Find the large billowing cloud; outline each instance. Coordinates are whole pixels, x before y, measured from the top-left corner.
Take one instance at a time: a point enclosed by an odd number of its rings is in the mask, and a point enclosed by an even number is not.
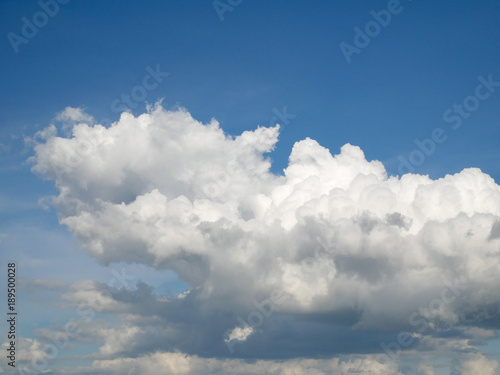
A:
[[[60,193],[54,200],[60,219],[82,242],[90,254],[105,264],[123,261],[141,263],[159,269],[173,269],[191,288],[179,298],[158,300],[144,284],[141,297],[137,291],[102,297],[100,302],[110,311],[123,314],[134,344],[122,346],[107,342],[100,352],[113,356],[134,350],[146,356],[156,349],[165,351],[178,350],[196,356],[236,356],[252,358],[271,358],[377,352],[381,341],[425,345],[425,337],[456,329],[458,337],[473,329],[486,331],[500,328],[499,268],[500,264],[500,188],[491,177],[474,168],[436,180],[420,175],[388,176],[382,162],[366,160],[361,148],[346,143],[336,156],[311,138],[295,143],[283,176],[270,172],[271,161],[265,156],[277,146],[279,127],[259,128],[234,137],[226,135],[215,120],[206,125],[194,120],[186,110],[167,111],[158,105],[138,117],[124,112],[119,121],[108,127],[90,123],[93,118],[75,110],[67,111],[75,122],[70,137],[58,137],[54,126],[39,134],[33,171],[55,181]],[[99,286],[89,284],[65,298],[76,303],[92,293],[102,293]],[[154,365],[166,359],[159,355],[136,365],[137,374]],[[121,358],[97,363],[101,368],[128,366]],[[496,366],[477,357],[463,366]],[[148,326],[157,326],[157,337],[151,339],[145,332]],[[412,333],[397,341],[395,334],[402,330]],[[420,365],[421,374],[433,373],[427,365]],[[197,358],[188,363],[196,368]]]

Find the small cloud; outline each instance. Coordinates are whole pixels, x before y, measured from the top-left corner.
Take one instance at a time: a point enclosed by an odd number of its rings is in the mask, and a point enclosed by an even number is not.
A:
[[[186,289],[186,291],[182,293],[177,296],[178,299],[185,299],[186,297],[191,291],[189,288],[187,291]]]
[[[10,145],[5,145],[1,143],[0,144],[0,153],[4,152],[8,153],[9,151],[10,153],[11,147]]]
[[[474,375],[478,374],[485,375],[493,375],[498,374],[499,364],[496,360],[490,360],[483,355],[479,353],[475,353],[467,356],[461,361],[461,375]]]
[[[225,342],[230,342],[233,340],[244,341],[254,332],[253,328],[249,326],[244,326],[246,327],[235,327],[229,335],[227,339],[225,339]]]
[[[57,135],[57,131],[56,127],[52,124],[46,128],[40,131],[39,131],[35,134],[35,138],[46,140],[50,138],[54,137]]]
[[[45,196],[38,199],[38,204],[43,210],[47,211],[50,209],[52,197],[48,196]]]
[[[22,288],[26,290],[39,290],[41,289],[56,290],[65,288],[66,283],[58,280],[50,279],[21,279],[19,283]]]
[[[55,120],[62,122],[85,123],[93,123],[94,119],[92,116],[84,112],[85,111],[81,108],[66,107],[65,109],[56,116]]]
[[[91,125],[95,123],[94,117],[86,113],[82,108],[66,107],[63,111],[57,114],[55,120],[62,123],[62,130],[66,132],[70,129],[75,125],[80,124],[84,124]]]
[[[23,136],[24,144],[29,147],[32,146],[36,146],[38,142],[36,141],[40,140],[45,141],[49,140],[49,139],[57,136],[57,129],[52,123],[51,125],[35,133],[32,137],[27,136]]]

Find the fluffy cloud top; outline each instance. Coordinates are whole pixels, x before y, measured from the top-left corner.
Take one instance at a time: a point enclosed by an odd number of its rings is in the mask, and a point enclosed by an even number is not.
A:
[[[499,366],[498,362],[493,360],[489,360],[485,357],[478,353],[470,355],[464,357],[462,361],[460,375],[473,375],[477,374],[488,375],[493,375],[498,374]]]
[[[195,311],[185,319],[207,323],[207,316],[219,316],[219,323],[197,334],[220,338],[221,343],[230,336],[249,343],[263,335],[269,340],[276,339],[286,326],[274,326],[275,337],[268,336],[254,324],[252,329],[238,323],[236,316],[245,321],[263,300],[267,310],[280,316],[296,317],[299,321],[360,330],[405,330],[421,333],[463,325],[500,329],[500,298],[496,290],[500,280],[498,223],[500,219],[500,188],[491,177],[474,168],[436,180],[420,175],[388,176],[382,162],[367,160],[359,147],[346,144],[336,156],[311,138],[295,143],[283,175],[272,174],[270,161],[266,156],[277,144],[279,127],[261,127],[234,137],[226,135],[215,120],[206,125],[198,122],[185,110],[166,111],[159,105],[138,117],[124,112],[119,121],[106,128],[98,124],[82,123],[73,126],[71,138],[58,137],[54,132],[46,132],[44,142],[36,145],[33,171],[55,181],[60,193],[54,200],[61,220],[82,242],[90,254],[105,264],[124,261],[141,263],[160,269],[172,269],[191,286],[191,292],[174,301],[151,302],[158,311]],[[93,120],[89,115],[65,109],[71,120]],[[113,309],[125,302],[100,299],[101,303]],[[93,292],[85,288],[69,299]],[[313,345],[312,340],[304,339],[295,345]],[[424,366],[421,373],[433,373]],[[339,347],[332,344],[332,353]]]

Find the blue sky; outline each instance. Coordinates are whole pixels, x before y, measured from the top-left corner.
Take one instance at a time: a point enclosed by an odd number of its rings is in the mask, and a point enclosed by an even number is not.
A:
[[[109,3],[75,2],[62,6],[59,14],[50,20],[28,44],[21,44],[16,55],[7,38],[2,39],[3,88],[1,102],[8,110],[2,110],[2,136],[8,139],[11,133],[18,134],[25,125],[32,132],[34,125],[45,126],[63,106],[84,106],[97,118],[116,120],[118,116],[109,109],[112,102],[141,82],[147,66],[159,66],[171,75],[146,97],[151,103],[162,97],[166,106],[180,105],[189,109],[201,122],[216,117],[229,133],[235,134],[258,125],[267,125],[273,116],[272,109],[285,107],[298,117],[281,133],[281,149],[272,157],[284,168],[292,143],[309,135],[334,151],[347,142],[358,145],[372,158],[388,162],[414,149],[413,139],[428,137],[434,127],[444,126],[442,116],[446,109],[473,93],[478,75],[498,74],[498,4],[492,1],[455,3],[450,0],[428,5],[421,2],[402,2],[403,8],[368,46],[347,65],[339,46],[341,42],[353,44],[355,26],[362,27],[373,18],[369,11],[386,9],[387,3],[374,1],[349,6],[322,2],[242,2],[221,21],[211,3],[158,1]],[[495,97],[488,101],[430,158],[419,168],[419,172],[441,176],[451,169],[455,172],[469,166],[478,166],[491,175],[498,176],[494,161],[495,141],[498,134],[494,125],[496,104]],[[20,33],[23,16],[29,17],[41,9],[36,2],[3,1],[2,6],[2,34]],[[135,112],[144,108],[142,102]]]
[[[500,4],[495,1],[450,1],[429,2],[402,0],[387,25],[348,61],[339,46],[345,42],[355,47],[356,26],[363,30],[374,18],[370,11],[385,11],[393,1],[336,2],[298,1],[222,1],[230,9],[219,14],[211,1],[69,1],[57,10],[27,43],[12,43],[12,32],[22,38],[23,16],[30,22],[42,8],[38,1],[0,1],[1,90],[0,95],[0,233],[6,234],[0,244],[3,261],[14,259],[19,263],[19,276],[28,279],[56,279],[67,285],[87,278],[104,284],[114,277],[112,271],[126,269],[159,293],[177,295],[189,287],[189,281],[179,280],[173,271],[145,268],[114,261],[107,267],[81,249],[81,243],[57,220],[66,216],[55,207],[42,208],[39,199],[60,194],[51,180],[32,172],[33,136],[54,122],[62,135],[64,123],[53,119],[67,107],[81,108],[99,123],[108,126],[121,117],[113,104],[125,94],[134,97],[131,112],[137,116],[145,112],[147,103],[153,104],[161,99],[165,110],[187,109],[194,119],[207,124],[214,117],[226,133],[235,136],[262,126],[281,125],[277,148],[266,156],[272,158],[271,172],[282,174],[295,143],[309,137],[336,155],[346,143],[361,147],[368,161],[380,160],[390,175],[401,175],[401,160],[424,155],[422,162],[411,164],[414,172],[435,179],[473,166],[500,182],[499,151],[500,86],[485,87],[485,81],[500,82]],[[62,322],[71,318],[71,311],[54,312],[62,291],[58,288],[41,301],[25,300],[25,319],[19,327],[26,338],[35,338],[34,328],[51,328],[50,315]],[[470,108],[456,130],[442,116],[456,104]],[[431,139],[437,128],[446,141],[433,142],[428,156],[420,152],[414,140]],[[489,358],[499,360],[499,345],[492,340],[487,347]],[[161,75],[148,81],[149,90],[141,89],[151,69]],[[479,92],[488,98],[475,100],[478,85],[484,85]],[[435,373],[451,373],[448,365]],[[27,311],[39,306],[40,315]]]

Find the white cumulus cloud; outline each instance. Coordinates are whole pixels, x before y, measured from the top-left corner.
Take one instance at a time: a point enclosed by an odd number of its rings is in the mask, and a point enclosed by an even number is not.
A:
[[[33,171],[55,181],[60,194],[53,200],[61,220],[82,242],[90,254],[106,265],[112,262],[135,262],[159,269],[172,269],[191,287],[190,293],[172,301],[151,302],[158,316],[164,311],[191,311],[183,316],[195,326],[195,321],[206,322],[207,316],[219,316],[210,328],[197,333],[222,342],[225,332],[249,345],[267,332],[263,327],[236,327],[236,319],[258,310],[257,303],[267,299],[278,289],[283,297],[266,305],[270,316],[261,323],[269,326],[272,319],[288,316],[300,317],[300,321],[335,327],[342,326],[359,333],[366,329],[424,331],[428,334],[445,327],[492,325],[498,329],[500,298],[496,290],[500,280],[499,238],[496,234],[500,215],[500,188],[491,177],[474,167],[436,180],[420,175],[389,176],[381,162],[367,160],[360,147],[347,144],[335,155],[310,138],[295,143],[283,175],[273,174],[267,154],[275,149],[280,127],[260,127],[233,137],[224,133],[214,119],[208,124],[199,123],[184,109],[168,111],[158,105],[138,117],[126,112],[110,127],[80,123],[73,126],[71,137],[59,137],[52,130],[35,148]],[[88,285],[65,299],[74,301],[89,298],[109,310],[130,312],[125,300],[113,300],[99,295],[95,286]],[[171,339],[196,353],[201,341],[192,337],[179,339],[180,334]],[[267,338],[278,342],[287,325],[277,324]],[[91,119],[77,110],[65,109],[66,118]],[[313,346],[312,339],[300,340],[298,331],[290,333],[290,340],[298,339],[297,345]],[[421,372],[431,374],[433,369],[422,365]]]

